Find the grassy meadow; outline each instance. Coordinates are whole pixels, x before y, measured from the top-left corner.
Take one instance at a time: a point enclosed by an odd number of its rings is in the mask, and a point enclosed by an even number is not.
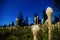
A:
[[[30,27],[26,26],[24,27],[6,27],[2,28],[1,26],[0,30],[0,40],[33,40],[33,35]],[[54,30],[53,28],[52,32],[51,36],[52,34],[52,39],[55,40],[60,40],[60,32],[58,28],[58,26],[54,26]],[[48,40],[48,29],[45,29],[43,33],[41,29],[40,28],[39,36],[39,40]],[[40,27],[41,27],[41,26],[40,25]]]

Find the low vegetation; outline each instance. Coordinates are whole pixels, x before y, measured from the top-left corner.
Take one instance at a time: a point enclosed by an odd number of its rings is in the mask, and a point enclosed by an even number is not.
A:
[[[33,35],[31,31],[30,27],[26,27],[28,26],[24,27],[20,27],[15,29],[12,28],[8,29],[4,28],[0,28],[0,40],[33,40]],[[54,27],[54,29],[52,31],[52,39],[55,40],[60,40],[59,36],[60,38],[60,32],[57,27],[58,26]],[[41,32],[43,31],[40,29],[39,40],[48,40],[48,29],[45,30],[45,32]]]

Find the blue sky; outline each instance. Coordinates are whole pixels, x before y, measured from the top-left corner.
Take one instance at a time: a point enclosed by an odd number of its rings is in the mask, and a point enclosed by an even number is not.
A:
[[[14,21],[12,22],[16,23],[15,18],[16,20],[16,16],[17,18],[21,9],[24,17],[25,19],[25,16],[28,16],[28,18],[31,18],[31,24],[33,21],[34,12],[37,12],[38,13],[40,18],[42,19],[42,12],[43,8],[45,11],[47,7],[52,7],[53,8],[54,7],[53,0],[1,0],[0,3],[0,24],[7,24],[7,26],[10,22]],[[57,12],[53,12],[55,13]],[[55,15],[56,14],[54,14],[54,15]]]

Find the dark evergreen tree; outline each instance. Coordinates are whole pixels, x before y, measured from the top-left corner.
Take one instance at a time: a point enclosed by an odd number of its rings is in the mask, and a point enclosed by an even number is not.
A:
[[[25,21],[25,25],[28,26],[28,17],[26,15]]]
[[[60,19],[56,16],[55,15],[54,23],[57,23],[59,20]]]
[[[41,22],[41,19],[39,18],[38,13],[34,13],[34,17],[37,17],[38,15],[38,24],[42,23]],[[36,20],[37,20],[37,19],[36,18]],[[37,22],[36,21],[36,23],[37,23]]]
[[[38,15],[38,13],[34,13],[34,17],[37,17]]]
[[[41,19],[38,18],[38,24],[41,24]]]
[[[32,26],[34,24],[32,23],[29,25]]]
[[[57,15],[57,16],[59,20],[60,23],[60,14]]]
[[[43,14],[44,24],[47,19],[47,16],[45,10],[43,10],[43,13],[42,16]]]
[[[14,26],[14,22],[13,21],[11,25]]]
[[[26,26],[25,19],[23,22],[23,26]]]
[[[35,18],[36,16],[36,20],[35,22],[37,25],[37,19],[38,13],[35,12],[34,15]]]
[[[53,0],[54,4],[54,9],[58,9],[56,10],[60,11],[60,0]]]
[[[23,18],[22,11],[20,11],[18,18],[19,19],[18,24],[19,26],[23,26]]]
[[[3,26],[4,28],[8,26],[6,25],[5,23]]]
[[[26,16],[25,20],[23,22],[23,26],[28,26],[28,17]]]
[[[10,27],[10,23],[8,26]]]

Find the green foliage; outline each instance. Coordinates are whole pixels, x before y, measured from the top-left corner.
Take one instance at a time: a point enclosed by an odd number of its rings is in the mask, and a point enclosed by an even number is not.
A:
[[[0,32],[1,30],[0,35],[0,40],[32,40],[33,38],[32,33],[28,27],[23,28],[22,26],[21,28],[20,28],[16,30],[17,29],[12,29],[10,30],[4,29],[4,33],[1,29]]]
[[[14,29],[9,30],[4,28],[5,29],[1,29],[0,27],[0,40],[33,40],[33,35],[30,28],[26,26],[25,27],[21,27]],[[60,38],[60,33],[59,29],[55,26],[55,27],[52,31],[52,39],[55,40],[60,40],[59,36]],[[48,29],[46,29],[43,33],[41,29],[40,28],[39,36],[39,40],[48,40]],[[16,29],[17,29],[17,30],[16,31]]]
[[[60,28],[59,30],[57,26],[52,30],[52,36],[53,40],[60,40],[60,30],[59,32]]]
[[[40,34],[42,35],[39,35],[43,38],[40,40],[48,40],[48,29],[46,29],[43,33],[42,30]]]

